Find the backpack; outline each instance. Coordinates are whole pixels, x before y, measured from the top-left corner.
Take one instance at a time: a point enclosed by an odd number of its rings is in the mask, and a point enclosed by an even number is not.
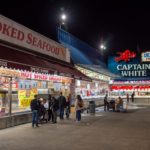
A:
[[[83,107],[83,101],[78,101],[78,105],[79,107]]]

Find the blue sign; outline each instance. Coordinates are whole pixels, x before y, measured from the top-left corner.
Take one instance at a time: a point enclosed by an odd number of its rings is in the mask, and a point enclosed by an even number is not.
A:
[[[138,58],[134,58],[132,59],[128,62],[122,61],[118,61],[120,62],[115,61],[115,56],[111,56],[110,58],[109,56],[108,63],[108,68],[111,72],[122,76],[123,77],[150,77],[150,63],[140,63],[139,59]]]

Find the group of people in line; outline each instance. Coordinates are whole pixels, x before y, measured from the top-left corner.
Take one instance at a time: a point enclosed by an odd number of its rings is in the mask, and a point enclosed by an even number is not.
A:
[[[62,92],[60,92],[60,94],[58,98],[53,97],[55,96],[49,95],[47,101],[46,99],[38,98],[38,95],[35,95],[33,100],[32,100],[30,105],[32,113],[32,127],[38,127],[39,125],[39,123],[41,123],[44,121],[50,121],[53,123],[57,123],[57,116],[59,116],[60,120],[63,120],[65,115],[68,120],[70,114],[71,108],[71,97],[70,93],[67,97],[63,96]],[[77,122],[81,121],[81,113],[84,106],[83,100],[82,99],[80,95],[77,95],[76,97],[75,106],[76,116],[76,120]]]
[[[110,100],[110,103],[108,100],[108,94],[106,94],[104,98],[104,111],[106,111],[107,110],[108,112],[111,107],[113,110],[114,111],[119,111],[124,109],[123,106],[123,100],[120,96],[115,100]],[[131,95],[131,102],[134,102],[134,97],[135,93],[133,92]],[[126,96],[127,103],[129,103],[130,100],[128,92]],[[127,105],[126,108],[127,110]]]

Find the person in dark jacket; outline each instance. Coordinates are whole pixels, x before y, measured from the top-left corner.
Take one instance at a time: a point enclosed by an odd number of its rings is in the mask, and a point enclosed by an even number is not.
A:
[[[127,101],[129,104],[129,96],[128,92],[126,96],[127,97]]]
[[[71,100],[71,95],[70,93],[67,97],[66,102],[66,113],[65,111],[66,115],[67,120],[68,119],[70,114],[70,110]]]
[[[52,123],[57,123],[57,111],[59,108],[59,104],[57,99],[53,96],[52,97],[52,101],[51,105],[52,111]]]
[[[134,99],[135,93],[134,91],[131,95],[131,101],[134,102]]]
[[[48,121],[51,121],[52,117],[52,96],[50,94],[48,97]]]
[[[108,99],[108,95],[106,94],[104,98],[104,111],[106,111],[106,107],[108,112],[109,110],[109,104]]]
[[[39,102],[37,96],[38,95],[35,95],[33,100],[32,100],[30,105],[32,113],[32,126],[33,128],[35,124],[37,128],[38,126],[38,118],[39,106]]]
[[[60,97],[58,98],[59,106],[60,115],[60,119],[64,119],[64,110],[66,106],[66,99],[62,94],[62,92],[60,92]]]

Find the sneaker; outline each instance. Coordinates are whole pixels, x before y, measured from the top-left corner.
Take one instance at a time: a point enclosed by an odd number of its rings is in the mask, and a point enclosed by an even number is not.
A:
[[[76,120],[76,123],[79,123],[81,121]]]

